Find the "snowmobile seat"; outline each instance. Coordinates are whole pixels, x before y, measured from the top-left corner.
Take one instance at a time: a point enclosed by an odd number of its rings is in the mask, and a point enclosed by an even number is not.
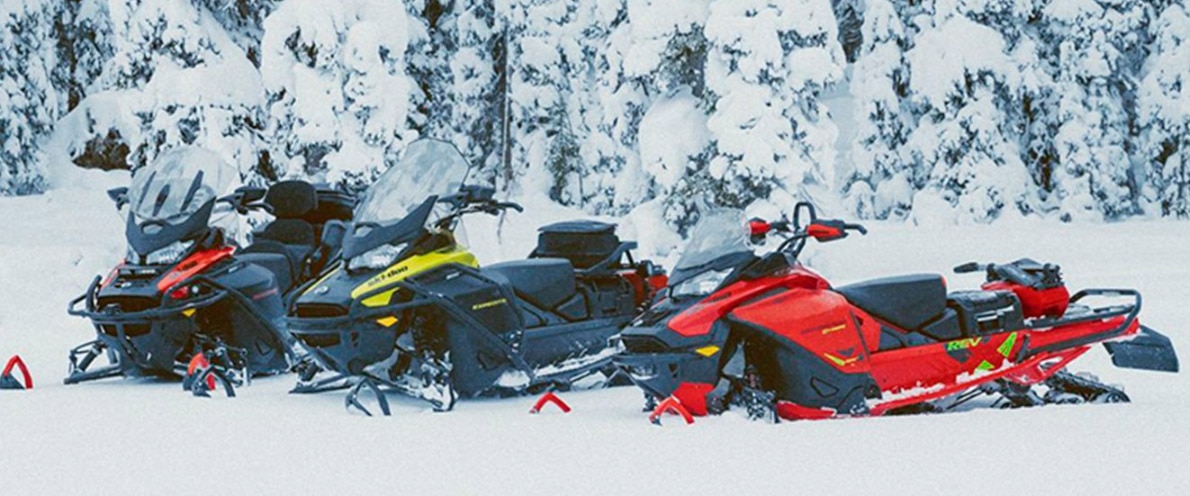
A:
[[[497,274],[507,280],[517,294],[538,307],[550,310],[569,299],[576,291],[575,273],[572,265],[567,259],[545,258],[512,261],[494,264],[484,268],[485,272]]]
[[[263,200],[270,208],[273,215],[279,219],[298,219],[317,208],[317,192],[314,186],[309,183],[298,180],[289,180],[275,183],[269,187]]]
[[[313,224],[304,219],[305,216],[315,210],[318,205],[316,188],[309,183],[297,180],[279,181],[269,187],[263,200],[269,207],[275,218],[257,237],[261,239],[277,241],[287,246],[296,258],[303,260],[311,255],[317,244],[318,234]]]
[[[941,315],[946,310],[947,298],[945,284],[942,276],[934,274],[920,274],[874,279],[836,288],[835,291],[844,296],[847,301],[878,318],[906,330],[916,330]]]

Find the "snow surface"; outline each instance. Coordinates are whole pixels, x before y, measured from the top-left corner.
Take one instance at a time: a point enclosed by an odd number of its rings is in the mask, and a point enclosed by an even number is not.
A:
[[[31,367],[36,384],[31,392],[0,391],[0,492],[7,495],[91,492],[134,494],[284,493],[517,494],[1149,494],[1190,494],[1190,431],[1187,376],[1115,369],[1100,348],[1074,364],[1074,370],[1093,372],[1106,382],[1125,385],[1133,404],[1060,406],[1021,410],[982,410],[931,416],[813,421],[768,425],[734,412],[685,425],[671,416],[660,429],[647,422],[638,390],[627,388],[561,394],[575,411],[526,414],[535,398],[461,401],[452,413],[437,414],[421,403],[391,395],[394,417],[371,419],[343,412],[342,392],[310,396],[287,395],[293,376],[259,379],[234,398],[195,399],[172,382],[115,380],[63,387],[67,349],[94,336],[88,322],[65,315],[65,302],[83,290],[93,276],[107,271],[123,253],[122,224],[101,189],[127,180],[119,174],[90,173],[76,182],[88,189],[56,189],[39,196],[0,199],[0,359],[19,352]],[[989,225],[937,228],[873,223],[870,234],[808,249],[806,261],[837,284],[890,274],[943,270],[967,260],[1006,261],[1025,256],[1061,263],[1071,287],[1108,286],[1137,287],[1145,296],[1144,322],[1170,336],[1185,360],[1190,331],[1185,325],[1190,224],[1154,221],[1095,225],[1066,225],[1019,219]],[[525,254],[534,243],[536,226],[574,213],[543,200],[528,199],[526,213],[503,219],[481,216],[468,224],[470,239],[485,264]],[[672,242],[646,225],[629,225],[621,233]],[[952,288],[974,287],[979,278],[947,274]],[[663,242],[645,249],[664,250]]]

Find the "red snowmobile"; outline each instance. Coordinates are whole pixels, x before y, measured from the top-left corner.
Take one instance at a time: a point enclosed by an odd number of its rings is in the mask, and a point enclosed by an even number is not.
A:
[[[1176,372],[1179,366],[1170,339],[1138,322],[1141,294],[1129,289],[1085,289],[1070,296],[1056,266],[1023,259],[1007,264],[964,264],[956,272],[987,271],[981,290],[948,292],[944,277],[936,274],[889,277],[836,287],[797,261],[808,239],[824,242],[845,238],[851,232],[867,233],[861,225],[817,218],[811,204],[799,203],[792,221],[746,221],[739,210],[709,213],[693,231],[689,247],[677,263],[665,295],[621,333],[622,352],[616,362],[645,393],[651,407],[664,398],[696,415],[721,412],[733,405],[746,407],[750,417],[786,420],[947,411],[979,396],[992,395],[997,406],[1030,406],[1052,403],[1129,402],[1122,390],[1065,370],[1068,364],[1102,342],[1118,367]],[[774,235],[786,237],[776,250],[758,257],[749,244]]]

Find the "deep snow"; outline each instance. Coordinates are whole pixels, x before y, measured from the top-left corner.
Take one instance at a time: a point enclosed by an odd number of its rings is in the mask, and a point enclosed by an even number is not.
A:
[[[1124,384],[1133,404],[1062,406],[1006,411],[981,410],[940,415],[764,424],[734,412],[684,425],[671,417],[661,429],[647,423],[638,391],[628,388],[562,394],[575,412],[527,415],[534,398],[461,401],[452,413],[435,414],[422,404],[392,395],[394,417],[371,419],[343,412],[341,392],[310,396],[286,395],[292,376],[259,379],[235,398],[194,399],[176,383],[118,380],[63,387],[67,349],[93,336],[88,322],[65,315],[65,303],[121,257],[123,225],[98,186],[121,183],[118,175],[93,174],[73,183],[90,185],[85,189],[56,189],[43,196],[0,199],[0,356],[20,352],[31,368],[37,385],[31,392],[0,391],[0,492],[7,494],[115,493],[138,494],[231,492],[241,494],[315,493],[492,494],[1039,494],[1190,494],[1187,376],[1114,369],[1100,348],[1071,367],[1096,373],[1106,382]],[[1023,256],[1061,263],[1071,287],[1134,286],[1145,295],[1144,323],[1169,334],[1186,359],[1190,334],[1185,322],[1190,276],[1190,223],[1160,222],[1064,225],[1037,221],[1015,221],[994,226],[916,227],[900,224],[872,224],[868,237],[854,237],[808,250],[807,262],[838,284],[895,273],[944,270],[968,260],[1007,261]],[[533,205],[526,214],[505,218],[499,247],[493,218],[470,223],[468,235],[486,263],[528,252],[536,225],[570,214],[564,209]],[[947,275],[953,289],[975,286],[978,277]],[[651,234],[648,226],[625,226],[625,233]]]

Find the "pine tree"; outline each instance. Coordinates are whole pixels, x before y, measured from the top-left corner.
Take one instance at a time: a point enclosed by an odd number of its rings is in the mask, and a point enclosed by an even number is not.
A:
[[[1146,68],[1147,72],[1140,84],[1139,92],[1138,125],[1140,129],[1139,152],[1147,161],[1149,186],[1153,188],[1161,214],[1183,218],[1190,217],[1190,92],[1187,88],[1190,84],[1190,17],[1185,6],[1175,3],[1165,8],[1156,21],[1153,30],[1155,39]]]
[[[113,55],[112,44],[112,25],[107,3],[100,0],[63,0],[55,20],[55,38],[57,42],[57,64],[54,70],[54,85],[58,92],[66,97],[62,102],[66,104],[65,111],[73,110],[92,89],[93,85],[103,72],[104,66]]]
[[[247,57],[258,68],[260,64],[260,44],[263,33],[263,20],[276,9],[281,0],[192,0],[196,6],[204,8],[222,25],[230,37],[245,53]]]
[[[205,8],[180,0],[149,2],[122,0],[108,3],[113,56],[94,83],[96,89],[83,100],[70,118],[67,152],[75,163],[103,168],[140,167],[152,161],[160,153],[177,146],[196,145],[214,150],[251,179],[259,161],[259,133],[263,92],[255,67]]]
[[[582,200],[578,190],[576,172],[581,169],[575,149],[577,138],[569,118],[568,99],[572,90],[568,76],[572,71],[570,65],[576,62],[564,55],[577,36],[575,29],[575,5],[563,0],[516,0],[502,7],[499,13],[510,28],[508,34],[509,64],[507,76],[510,126],[510,153],[505,180],[518,183],[524,193],[544,193],[561,204],[575,204]]]
[[[949,219],[963,221],[990,222],[1008,211],[1030,211],[1029,180],[1015,137],[1013,120],[1004,110],[1018,105],[1014,100],[1019,85],[1014,63],[1007,54],[1003,37],[993,29],[970,20],[961,13],[938,8],[933,27],[925,28],[916,38],[914,47],[905,54],[910,70],[909,88],[917,121],[901,156],[916,170],[926,173],[926,181],[913,199],[913,217],[918,220]]]
[[[1139,56],[1146,16],[1144,3],[1138,0],[1056,0],[1045,7],[1042,39],[1049,49],[1055,90],[1058,96],[1057,122],[1061,123],[1054,138],[1059,163],[1052,170],[1051,179],[1062,218],[1068,220],[1082,218],[1115,218],[1137,212],[1137,183],[1130,164],[1129,102],[1132,98],[1130,86],[1140,63]]]
[[[889,0],[868,0],[861,32],[863,42],[851,74],[851,90],[855,100],[855,121],[857,129],[850,153],[851,171],[842,191],[847,209],[862,218],[904,218],[910,210],[916,185],[925,183],[920,171],[906,167],[899,154],[907,139],[913,123],[906,108],[908,70],[901,48],[907,44],[903,25]]]
[[[454,18],[453,43],[456,49],[449,68],[453,102],[448,123],[452,130],[452,140],[467,155],[473,166],[478,168],[472,176],[475,180],[495,184],[503,158],[503,130],[505,106],[503,91],[503,79],[505,44],[504,27],[500,22],[494,0],[477,0],[473,2],[454,2],[451,14]]]
[[[709,46],[703,32],[708,13],[704,5],[672,0],[631,0],[604,4],[596,13],[603,34],[595,46],[594,68],[597,78],[593,92],[597,97],[593,105],[598,111],[599,121],[589,126],[588,145],[591,149],[589,180],[595,193],[596,208],[622,214],[645,203],[658,199],[671,214],[670,221],[676,225],[689,224],[686,213],[697,199],[688,193],[694,188],[685,182],[687,170],[705,169],[710,138],[706,125],[706,110],[709,106],[703,71]]]
[[[272,146],[272,157],[278,176],[305,178],[337,184],[350,189],[362,189],[394,162],[405,142],[417,137],[418,115],[414,107],[423,96],[405,72],[405,57],[412,26],[402,5],[380,0],[363,0],[329,3],[312,0],[291,0],[284,3],[264,22],[261,72],[267,94],[268,125]]]
[[[835,127],[819,97],[821,91],[842,77],[843,54],[837,40],[836,22],[828,0],[803,0],[779,3],[766,0],[718,0],[712,3],[705,33],[712,46],[706,69],[707,88],[714,96],[714,109],[707,122],[715,141],[715,155],[707,169],[713,186],[708,192],[717,204],[741,208],[761,199],[786,208],[797,198],[807,196],[806,188],[827,188],[833,183]]]
[[[42,0],[6,0],[0,6],[0,57],[0,195],[21,195],[42,193],[47,187],[41,160],[40,140],[51,132],[61,107],[57,94],[52,84],[56,55],[53,34],[56,3]]]

